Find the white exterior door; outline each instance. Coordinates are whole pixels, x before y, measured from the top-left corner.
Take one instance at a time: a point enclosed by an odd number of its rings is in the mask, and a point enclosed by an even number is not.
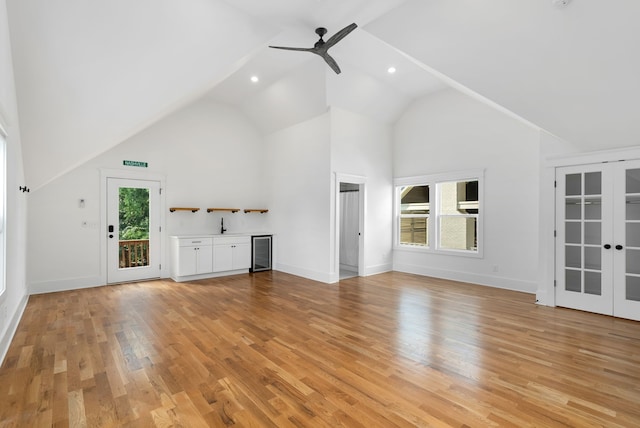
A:
[[[640,320],[640,162],[627,161],[572,167],[558,168],[556,172],[557,187],[556,192],[556,305],[598,313]]]
[[[107,259],[107,283],[127,282],[160,277],[160,182],[143,180],[107,178]]]

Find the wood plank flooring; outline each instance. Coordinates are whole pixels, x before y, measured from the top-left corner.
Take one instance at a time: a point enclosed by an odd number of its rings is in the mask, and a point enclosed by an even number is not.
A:
[[[450,427],[531,426],[640,427],[640,323],[565,309],[536,306],[532,295],[393,272],[326,285],[279,272],[263,272],[187,283],[162,280],[32,296],[0,372],[0,427],[139,427],[303,427]]]

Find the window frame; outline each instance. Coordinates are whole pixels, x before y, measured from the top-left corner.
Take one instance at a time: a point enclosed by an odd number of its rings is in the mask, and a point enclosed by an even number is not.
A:
[[[422,253],[442,254],[478,258],[483,258],[484,234],[484,169],[475,169],[463,171],[398,178],[394,179],[394,250],[410,251]],[[401,192],[403,187],[410,186],[424,186],[428,185],[431,193],[429,205],[427,236],[428,246],[405,244],[400,244],[401,218]],[[478,214],[444,215],[440,213],[441,199],[441,185],[447,182],[478,181]],[[466,218],[473,217],[477,219],[477,250],[468,250],[441,248],[440,243],[440,226],[442,217],[457,217]]]
[[[396,198],[398,202],[397,208],[398,212],[398,218],[397,220],[398,224],[397,228],[398,244],[412,248],[428,248],[431,243],[430,239],[429,230],[431,219],[431,206],[430,201],[426,203],[425,211],[429,211],[426,213],[419,213],[403,214],[401,201],[403,188],[408,186],[398,186],[396,189]],[[424,219],[427,227],[425,232],[426,236],[427,245],[413,244],[400,244],[400,241],[402,233],[402,219]],[[421,186],[425,186],[429,188],[430,196],[432,192],[431,186],[427,184],[419,184],[412,187]]]

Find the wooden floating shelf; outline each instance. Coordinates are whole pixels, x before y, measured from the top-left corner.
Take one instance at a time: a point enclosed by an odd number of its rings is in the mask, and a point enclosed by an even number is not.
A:
[[[245,209],[244,212],[247,213],[253,212],[266,213],[270,210],[267,209]]]
[[[238,208],[207,208],[207,212],[210,213],[216,211],[229,211],[233,213],[239,212],[241,210]]]
[[[194,213],[200,210],[200,208],[188,207],[173,207],[169,208],[170,213],[171,212],[180,211],[190,211]]]

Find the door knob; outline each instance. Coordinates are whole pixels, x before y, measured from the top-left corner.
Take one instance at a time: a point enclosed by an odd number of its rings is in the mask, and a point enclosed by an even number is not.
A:
[[[622,250],[623,248],[623,246],[618,244],[618,245],[615,246],[616,250]]]
[[[604,247],[606,249],[610,249],[611,247],[611,245],[609,244],[605,244]]]

